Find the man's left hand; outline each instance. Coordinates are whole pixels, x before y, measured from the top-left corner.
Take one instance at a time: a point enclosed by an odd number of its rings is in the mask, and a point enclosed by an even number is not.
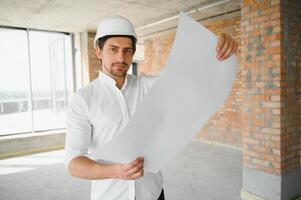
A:
[[[221,61],[225,60],[226,59],[232,55],[232,54],[236,52],[238,45],[238,44],[230,35],[223,33],[219,35],[218,40],[218,41],[216,49],[217,53],[216,58]]]

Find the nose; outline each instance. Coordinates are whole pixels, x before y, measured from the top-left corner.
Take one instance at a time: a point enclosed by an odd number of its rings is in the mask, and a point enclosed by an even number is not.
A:
[[[117,60],[117,61],[122,62],[126,61],[125,60],[125,55],[123,51],[121,50],[119,50],[116,56]]]

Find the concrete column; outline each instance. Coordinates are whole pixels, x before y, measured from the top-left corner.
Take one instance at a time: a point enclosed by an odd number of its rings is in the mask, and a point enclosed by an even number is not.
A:
[[[300,143],[301,127],[300,103],[301,73],[301,34],[301,1],[297,0],[242,0],[241,35],[242,90],[244,94],[243,117],[244,126],[243,135],[243,186],[241,195],[243,199],[260,199],[285,200],[294,199],[301,195]]]

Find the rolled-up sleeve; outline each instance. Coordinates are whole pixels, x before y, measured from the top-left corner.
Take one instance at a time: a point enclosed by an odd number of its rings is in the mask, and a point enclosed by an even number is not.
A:
[[[78,92],[72,99],[69,105],[66,116],[66,130],[65,153],[65,166],[68,168],[70,161],[74,158],[80,156],[88,156],[88,152],[90,144],[92,127],[88,115],[88,108],[86,103],[81,95]]]

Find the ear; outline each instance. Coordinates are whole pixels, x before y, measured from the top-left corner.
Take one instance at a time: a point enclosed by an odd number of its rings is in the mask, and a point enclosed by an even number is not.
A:
[[[102,59],[103,55],[103,53],[102,48],[101,50],[98,46],[96,49],[96,54],[97,58]]]

